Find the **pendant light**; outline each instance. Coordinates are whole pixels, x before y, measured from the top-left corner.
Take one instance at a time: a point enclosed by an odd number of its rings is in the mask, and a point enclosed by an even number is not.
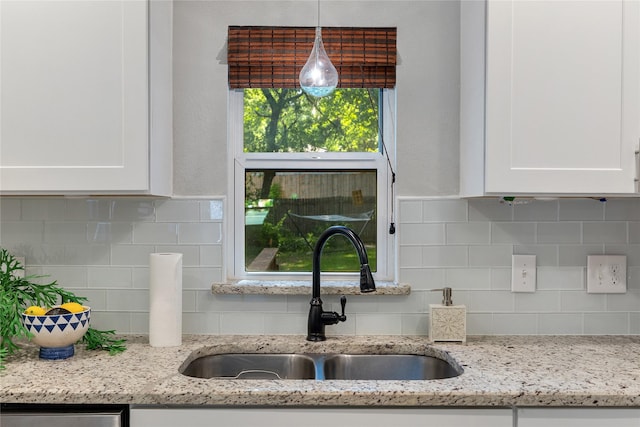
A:
[[[299,80],[301,88],[310,95],[316,97],[322,97],[330,94],[334,91],[338,84],[338,72],[331,62],[324,48],[322,40],[320,22],[320,0],[317,1],[317,24],[314,43],[310,56],[299,75]]]

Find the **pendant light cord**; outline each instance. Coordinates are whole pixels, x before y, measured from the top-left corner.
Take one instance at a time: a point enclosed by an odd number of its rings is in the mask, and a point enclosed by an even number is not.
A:
[[[395,190],[396,174],[392,165],[385,141],[382,126],[379,119],[378,124],[378,129],[382,146],[383,151],[387,161],[388,167],[391,173],[391,183],[390,188],[391,192],[390,203],[391,212],[390,219],[389,234],[395,234],[396,230],[395,225],[395,202],[394,204],[395,196]],[[375,105],[369,89],[367,89],[367,95],[373,108]]]

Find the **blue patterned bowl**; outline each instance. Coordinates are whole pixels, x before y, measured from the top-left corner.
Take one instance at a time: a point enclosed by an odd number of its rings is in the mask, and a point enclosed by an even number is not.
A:
[[[38,345],[45,348],[58,348],[71,346],[81,339],[89,327],[90,315],[91,311],[90,307],[84,306],[85,310],[81,312],[56,315],[30,315],[22,313],[22,323],[32,335],[31,340]]]

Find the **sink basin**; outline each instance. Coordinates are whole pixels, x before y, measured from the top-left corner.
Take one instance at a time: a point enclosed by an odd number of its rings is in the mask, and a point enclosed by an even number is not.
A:
[[[328,356],[324,361],[324,373],[325,379],[348,380],[425,380],[449,378],[457,376],[461,373],[446,361],[435,357],[418,355],[384,354],[375,354],[357,355],[339,354]]]
[[[302,354],[292,353],[286,354],[229,353],[205,356],[195,359],[184,366],[180,371],[183,375],[200,378],[237,379],[241,380],[256,379],[304,379],[327,380],[429,380],[455,377],[462,373],[462,369],[453,365],[446,361],[432,356],[401,354]]]
[[[201,378],[253,379],[315,379],[315,363],[311,357],[300,354],[220,354],[201,357],[192,361],[180,372],[184,375]]]

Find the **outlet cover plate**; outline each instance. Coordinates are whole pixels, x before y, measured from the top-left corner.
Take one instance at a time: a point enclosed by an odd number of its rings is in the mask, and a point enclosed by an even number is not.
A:
[[[624,255],[590,255],[587,261],[587,293],[626,293],[627,289],[627,257]]]

